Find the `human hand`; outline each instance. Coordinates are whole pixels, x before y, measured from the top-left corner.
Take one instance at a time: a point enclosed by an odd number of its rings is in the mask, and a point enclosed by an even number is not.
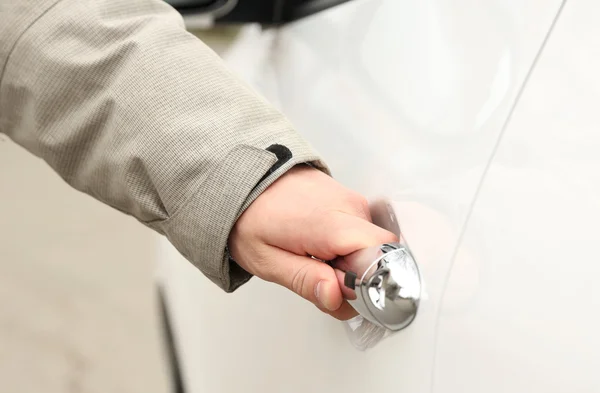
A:
[[[333,268],[321,261],[313,259],[329,260],[371,246],[399,240],[394,234],[372,224],[367,201],[364,197],[346,188],[322,172],[307,166],[298,166],[291,169],[268,188],[253,202],[237,221],[229,237],[229,247],[232,258],[245,270],[265,280],[282,285],[316,305],[319,309],[341,320],[348,319],[356,315],[355,311],[344,299]]]

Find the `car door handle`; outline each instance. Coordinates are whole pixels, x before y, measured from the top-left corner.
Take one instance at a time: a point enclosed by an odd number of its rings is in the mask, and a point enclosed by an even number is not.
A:
[[[401,243],[388,243],[360,250],[346,256],[338,258],[331,262],[332,267],[338,270],[337,275],[339,283],[345,298],[363,317],[376,324],[392,331],[398,331],[408,326],[414,319],[417,313],[421,296],[422,285],[421,278],[417,263],[406,244]],[[382,206],[387,203],[381,201],[371,207],[375,224],[381,224],[381,209],[385,208],[388,214],[394,214],[389,205]],[[394,231],[401,239],[399,230],[390,227],[390,222],[398,224],[395,217],[386,217],[383,228]]]

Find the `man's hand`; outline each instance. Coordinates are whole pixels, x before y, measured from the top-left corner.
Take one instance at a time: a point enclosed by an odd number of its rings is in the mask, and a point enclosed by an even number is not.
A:
[[[241,216],[232,230],[229,240],[230,253],[236,262],[247,271],[263,279],[282,285],[315,304],[321,310],[339,319],[348,319],[357,314],[353,308],[344,300],[333,268],[322,262],[311,258],[313,256],[322,260],[330,260],[370,246],[399,240],[395,235],[372,224],[367,201],[360,195],[347,189],[325,174],[307,166],[298,166],[289,171],[275,182],[257,198]]]

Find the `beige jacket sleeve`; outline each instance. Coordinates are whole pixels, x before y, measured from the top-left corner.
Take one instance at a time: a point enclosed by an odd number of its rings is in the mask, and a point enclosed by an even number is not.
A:
[[[185,31],[180,14],[159,0],[0,0],[0,131],[45,161],[72,186],[121,211],[133,216],[146,225],[167,236],[177,249],[215,283],[231,292],[250,277],[228,258],[226,251],[228,235],[238,216],[277,177],[296,164],[307,162],[327,171],[312,148],[296,133],[285,118],[226,69],[216,55],[195,37]]]

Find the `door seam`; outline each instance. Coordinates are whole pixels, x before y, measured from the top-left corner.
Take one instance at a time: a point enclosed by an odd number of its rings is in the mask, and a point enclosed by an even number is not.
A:
[[[496,156],[497,152],[521,98],[551,36],[566,4],[568,0],[562,0],[560,5],[544,38],[517,92],[516,96],[497,137],[488,160],[485,165],[484,169],[476,188],[468,208],[453,251],[451,255],[450,263],[443,281],[441,293],[438,302],[439,309],[435,317],[434,328],[433,359],[431,373],[431,378],[430,393],[434,393],[435,389],[435,380],[438,357],[438,342],[439,328],[442,310],[441,309],[450,276],[461,244],[462,244],[472,213],[479,198],[480,193],[490,168]]]

